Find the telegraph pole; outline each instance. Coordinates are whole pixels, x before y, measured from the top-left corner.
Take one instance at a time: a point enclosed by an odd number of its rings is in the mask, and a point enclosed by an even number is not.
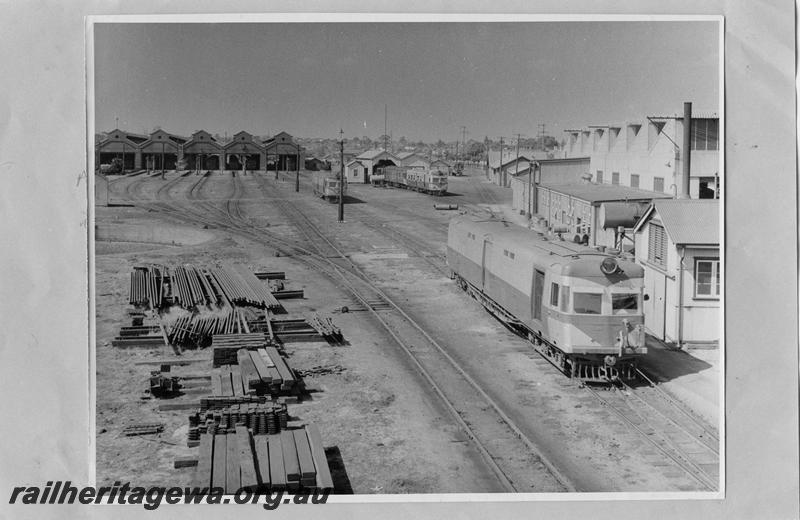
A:
[[[499,169],[498,174],[499,176],[502,172],[503,156],[503,151],[504,137],[500,135],[500,150],[499,165]]]
[[[344,142],[343,135],[343,131],[344,130],[340,129],[340,171],[339,188],[338,211],[338,222],[344,222],[344,205],[343,201],[344,193],[344,184],[345,180],[344,175],[344,163],[343,148]]]
[[[299,170],[300,148],[298,144],[295,144],[296,148],[296,168],[295,191],[299,193]]]
[[[462,125],[460,128],[461,129],[462,139],[462,155],[466,155],[466,143],[465,139],[466,131],[466,127]]]

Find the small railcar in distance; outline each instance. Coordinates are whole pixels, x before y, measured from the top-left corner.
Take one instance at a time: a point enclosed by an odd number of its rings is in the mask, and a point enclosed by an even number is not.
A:
[[[539,353],[570,377],[599,382],[635,378],[636,361],[647,352],[643,327],[643,268],[634,262],[578,244],[545,237],[533,231],[501,221],[475,221],[465,215],[450,220],[447,248],[447,262],[453,277],[461,287],[511,328],[530,340]]]
[[[314,194],[330,202],[337,202],[340,195],[340,174],[329,171],[322,170],[313,172],[312,182]],[[345,181],[342,187],[343,195],[347,195],[347,184]]]
[[[393,166],[387,166],[382,168],[381,172],[384,177],[385,185],[390,186],[404,188],[437,196],[445,195],[447,188],[447,173],[435,168],[431,169],[412,168]]]

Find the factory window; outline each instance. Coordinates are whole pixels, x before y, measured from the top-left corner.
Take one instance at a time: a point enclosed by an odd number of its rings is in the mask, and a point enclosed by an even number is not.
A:
[[[635,314],[638,308],[638,294],[634,293],[611,294],[612,302],[612,314]]]
[[[691,138],[691,150],[718,150],[718,119],[692,119]]]
[[[559,284],[553,282],[551,285],[550,304],[554,307],[558,307],[559,299]]]
[[[620,178],[619,172],[612,172],[612,184],[615,185],[619,185],[619,176]]]
[[[716,259],[707,259],[705,260],[697,259],[695,265],[695,297],[702,298],[718,298],[720,289],[720,262]]]
[[[598,293],[584,293],[574,292],[574,312],[580,314],[601,314],[602,302],[602,294]]]
[[[504,256],[511,258],[509,259],[514,259],[515,257],[515,253],[508,250],[504,250]]]
[[[648,261],[659,266],[666,267],[667,236],[662,226],[650,223],[649,228],[648,251]]]
[[[664,191],[664,178],[662,177],[654,177],[653,186],[653,191],[660,192],[658,193],[663,193]]]
[[[640,178],[638,174],[631,174],[630,186],[634,188],[638,188],[639,186],[639,180]]]
[[[597,170],[596,175],[596,181],[598,184],[602,184],[603,182],[603,171],[601,170]]]

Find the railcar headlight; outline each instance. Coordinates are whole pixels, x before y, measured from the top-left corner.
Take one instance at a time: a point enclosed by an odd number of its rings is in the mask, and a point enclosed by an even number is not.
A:
[[[618,264],[615,259],[610,257],[606,257],[601,263],[600,267],[602,272],[607,275],[613,274],[619,269]]]

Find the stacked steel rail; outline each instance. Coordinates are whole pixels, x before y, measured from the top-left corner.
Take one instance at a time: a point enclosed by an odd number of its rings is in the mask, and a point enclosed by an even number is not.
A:
[[[184,346],[205,347],[210,345],[214,335],[243,333],[248,330],[245,315],[241,309],[233,308],[226,315],[200,318],[195,314],[187,315],[178,319],[170,328],[169,339],[172,344]]]
[[[173,297],[174,301],[186,309],[195,307],[199,304],[210,304],[218,301],[216,296],[208,281],[202,273],[192,265],[185,265],[172,269]]]
[[[217,283],[225,297],[232,303],[243,305],[249,305],[264,308],[276,308],[280,305],[267,286],[245,267],[239,265],[211,269],[210,273]]]
[[[130,291],[129,303],[138,306],[145,306],[149,304],[156,308],[160,308],[162,303],[162,298],[164,279],[162,271],[156,266],[145,267],[137,266],[131,274]]]

